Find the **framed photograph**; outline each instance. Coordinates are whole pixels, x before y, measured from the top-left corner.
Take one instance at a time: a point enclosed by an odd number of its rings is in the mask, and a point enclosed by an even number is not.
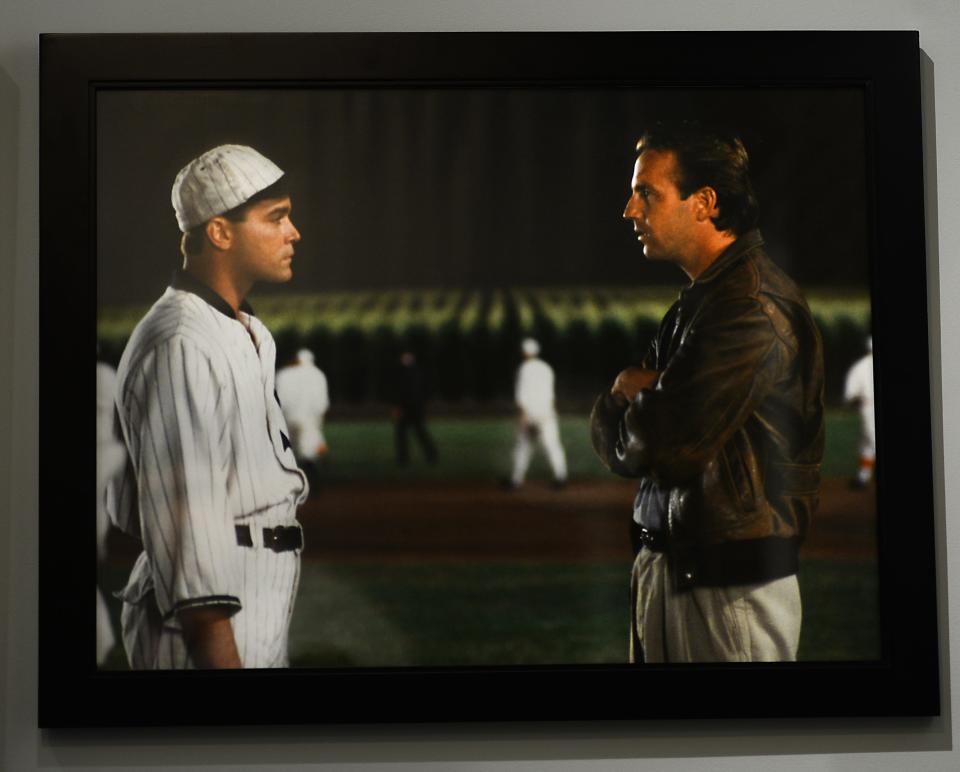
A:
[[[46,35],[41,38],[41,234],[40,727],[293,723],[939,715],[939,700],[918,37],[916,33],[605,33]],[[676,136],[735,163],[744,206],[731,221],[733,181],[698,175]],[[697,451],[650,449],[698,415]],[[657,563],[666,589],[654,595],[638,553]],[[696,631],[693,617],[738,631],[736,640]],[[735,269],[740,300],[715,311]],[[756,311],[770,339],[761,345],[747,317]],[[792,600],[765,605],[788,582]],[[668,401],[685,389],[685,410]]]

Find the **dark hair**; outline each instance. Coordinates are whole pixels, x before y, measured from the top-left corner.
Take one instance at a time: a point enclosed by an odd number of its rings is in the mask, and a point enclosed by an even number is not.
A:
[[[255,194],[242,204],[218,215],[232,222],[242,222],[246,217],[249,208],[263,200],[282,198],[289,196],[289,189],[284,176],[269,186]],[[198,255],[202,250],[206,241],[206,221],[195,226],[183,234],[181,241],[181,252],[186,257]]]
[[[714,127],[706,127],[695,121],[659,122],[645,131],[636,144],[638,156],[647,150],[672,151],[677,159],[677,178],[675,182],[682,199],[704,187],[712,187],[716,193],[719,213],[712,221],[719,231],[731,231],[738,236],[755,227],[759,218],[759,207],[749,175],[749,158],[742,141],[734,133]]]

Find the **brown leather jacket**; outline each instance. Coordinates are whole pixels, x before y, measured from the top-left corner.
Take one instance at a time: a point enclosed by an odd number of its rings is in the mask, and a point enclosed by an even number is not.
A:
[[[654,388],[642,390],[629,406],[605,393],[597,399],[590,421],[594,449],[612,472],[642,479],[635,503],[634,522],[664,537],[678,586],[735,584],[764,581],[797,572],[798,550],[818,503],[820,472],[824,446],[823,363],[821,338],[799,289],[766,255],[760,233],[755,230],[742,235],[704,273],[684,289],[663,320],[641,366],[661,373]]]

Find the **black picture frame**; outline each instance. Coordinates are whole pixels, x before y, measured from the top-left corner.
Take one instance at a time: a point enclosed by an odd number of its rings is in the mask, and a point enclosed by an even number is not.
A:
[[[610,33],[463,33],[116,35],[45,35],[41,37],[40,286],[41,380],[39,719],[40,727],[281,724],[418,721],[641,719],[940,715],[921,135],[919,43],[917,32]],[[366,669],[211,672],[98,672],[92,661],[90,594],[94,534],[77,494],[94,480],[94,454],[82,450],[63,463],[64,436],[72,448],[93,448],[93,380],[77,375],[89,372],[95,334],[96,261],[95,96],[100,89],[122,86],[144,88],[296,87],[308,82],[358,87],[402,85],[584,87],[855,87],[864,89],[867,119],[868,199],[878,424],[878,527],[881,657],[875,662],[786,663],[773,665],[597,666]]]

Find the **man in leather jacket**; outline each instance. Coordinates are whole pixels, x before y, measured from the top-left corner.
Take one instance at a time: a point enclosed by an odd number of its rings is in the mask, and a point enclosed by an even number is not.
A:
[[[740,140],[690,124],[659,125],[640,138],[625,219],[631,220],[647,259],[670,261],[691,279],[665,317],[641,365],[621,371],[610,391],[598,397],[590,420],[593,446],[611,472],[641,479],[633,516],[635,558],[632,575],[631,661],[664,662],[719,661],[780,661],[796,659],[802,609],[797,578],[799,548],[817,505],[824,443],[822,342],[807,305],[795,284],[768,258],[757,226],[757,205],[749,178],[747,153]]]

